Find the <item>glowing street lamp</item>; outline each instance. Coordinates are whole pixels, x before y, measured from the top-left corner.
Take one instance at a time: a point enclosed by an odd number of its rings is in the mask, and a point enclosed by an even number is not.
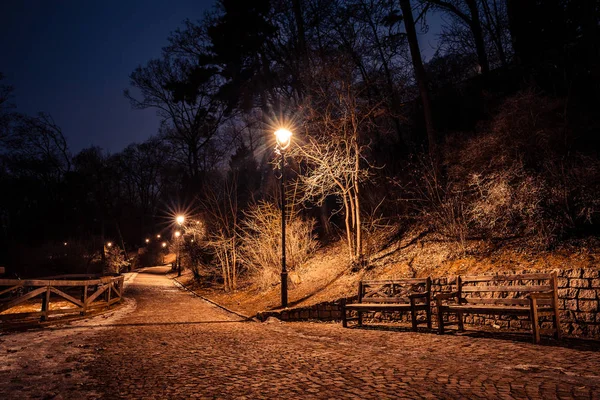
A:
[[[161,237],[160,233],[159,235],[158,233],[156,236],[157,239],[160,239]]]
[[[282,308],[286,308],[288,303],[287,288],[287,274],[288,276],[286,265],[286,249],[285,238],[286,234],[285,211],[286,206],[285,189],[285,150],[290,146],[291,142],[292,132],[285,128],[281,128],[274,132],[275,133],[277,144],[276,150],[281,156],[280,170],[281,174],[281,242],[282,248],[281,263],[282,267],[281,274],[281,300]]]
[[[107,247],[111,248],[113,244],[112,242],[107,242]]]
[[[164,248],[166,248],[167,244],[166,242],[162,242],[162,245],[160,245]]]
[[[288,148],[291,143],[291,140],[292,132],[284,128],[281,128],[276,131],[275,132],[276,139],[278,147],[280,150],[284,150]]]
[[[181,226],[184,222],[185,221],[185,217],[182,215],[178,215],[176,218],[176,222]]]
[[[150,241],[150,239],[148,238],[147,239],[146,237],[145,242],[147,245]]]

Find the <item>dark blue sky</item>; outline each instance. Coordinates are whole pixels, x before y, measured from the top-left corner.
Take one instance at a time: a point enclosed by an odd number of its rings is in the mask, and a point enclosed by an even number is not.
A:
[[[182,24],[183,19],[199,20],[216,0],[0,0],[0,71],[6,75],[5,83],[15,86],[15,102],[20,112],[32,114],[42,111],[50,114],[62,129],[73,153],[92,145],[99,146],[113,153],[121,150],[130,143],[140,142],[157,133],[158,119],[153,110],[132,110],[128,101],[123,97],[123,90],[129,87],[128,77],[135,67],[159,56],[162,47],[166,45],[169,34]],[[439,18],[430,18],[431,32],[421,37],[421,46],[424,56],[429,57],[432,53],[430,44],[439,28]]]
[[[19,111],[32,114],[42,111],[51,114],[67,138],[72,151],[76,152],[91,145],[97,145],[114,153],[132,142],[140,142],[157,132],[158,120],[153,110],[132,110],[122,93],[129,85],[128,76],[134,68],[160,55],[161,48],[166,45],[168,36],[187,18],[194,20],[201,18],[205,10],[211,7],[215,0],[109,0],[96,1],[78,0],[0,0],[0,71],[6,75],[5,83],[15,86],[15,102]]]

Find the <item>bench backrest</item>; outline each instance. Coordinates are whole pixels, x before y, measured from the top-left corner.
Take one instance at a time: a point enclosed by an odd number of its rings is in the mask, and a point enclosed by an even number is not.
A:
[[[557,294],[557,287],[556,272],[551,273],[543,273],[500,275],[464,276],[458,276],[456,279],[456,288],[460,298],[465,303],[503,305],[529,305],[529,300],[525,297],[529,294],[537,292],[552,292],[555,297]],[[548,304],[552,304],[553,299],[539,299],[537,303],[541,305]]]
[[[378,280],[366,280],[359,282],[358,299],[360,303],[407,303],[410,301],[408,296],[411,294],[426,293],[430,294],[431,288],[431,278],[423,278],[421,279]],[[417,302],[423,302],[425,298],[419,298]]]

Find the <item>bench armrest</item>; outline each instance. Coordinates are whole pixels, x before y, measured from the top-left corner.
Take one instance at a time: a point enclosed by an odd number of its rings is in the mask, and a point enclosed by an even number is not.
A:
[[[536,292],[528,294],[526,297],[530,299],[552,299],[553,297],[553,291],[548,291],[544,292]]]

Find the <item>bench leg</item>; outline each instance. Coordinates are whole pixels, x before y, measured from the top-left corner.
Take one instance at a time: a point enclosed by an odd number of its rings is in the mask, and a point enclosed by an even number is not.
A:
[[[358,317],[357,316],[358,326],[362,326],[362,311],[357,311]]]
[[[411,315],[412,329],[413,331],[417,331],[417,315],[415,307],[415,299],[413,298],[410,299],[411,305]]]
[[[535,298],[531,298],[530,301],[530,314],[531,322],[532,326],[533,340],[535,344],[539,344],[540,342],[540,334],[539,329],[538,318],[537,301]]]
[[[427,327],[430,331],[432,329],[431,314],[431,308],[430,304],[428,304],[426,310]]]
[[[341,303],[341,304],[342,324],[343,328],[347,328],[347,317],[345,303],[345,299],[343,299]]]
[[[438,307],[438,328],[439,334],[443,334],[444,332],[444,328],[443,313],[442,308],[439,304]]]
[[[456,317],[457,315],[458,327],[460,332],[464,332],[465,328],[464,330],[463,315],[463,313],[461,312],[457,312]]]
[[[557,307],[555,304],[554,309],[554,316],[553,321],[555,330],[554,335],[557,340],[561,340],[561,329],[560,325],[559,312]]]

